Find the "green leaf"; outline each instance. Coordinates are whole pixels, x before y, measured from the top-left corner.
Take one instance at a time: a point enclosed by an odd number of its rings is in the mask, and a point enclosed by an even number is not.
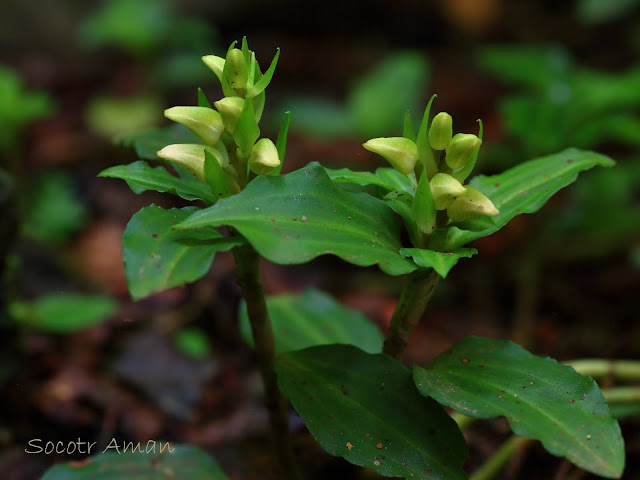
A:
[[[287,111],[285,114],[285,118],[282,124],[277,137],[276,143],[276,147],[280,161],[280,165],[271,172],[270,175],[279,175],[281,171],[284,164],[287,143],[288,133],[291,117],[291,112]]]
[[[428,137],[428,130],[430,110],[432,104],[437,95],[435,93],[429,101],[425,109],[421,123],[416,138],[416,143],[418,150],[420,160],[425,168],[430,179],[438,172],[438,163],[429,144]]]
[[[475,337],[469,337],[439,356],[426,368],[414,367],[414,380],[420,392],[466,415],[477,418],[506,417],[515,434],[540,440],[546,449],[554,455],[564,456],[580,467],[607,478],[619,478],[624,468],[624,445],[618,423],[610,417],[605,399],[593,379],[580,375],[571,367],[565,366],[550,358],[536,357],[512,342]]]
[[[411,140],[415,142],[416,136],[411,117],[410,110],[406,110],[404,115],[403,128],[403,137]]]
[[[446,278],[449,272],[457,263],[462,258],[469,258],[477,253],[477,249],[466,248],[458,249],[451,252],[438,252],[426,249],[410,248],[404,248],[400,250],[400,254],[406,257],[411,257],[418,266],[425,268],[433,268],[441,277]]]
[[[312,346],[338,343],[354,345],[367,352],[374,353],[381,352],[383,340],[382,335],[378,328],[359,312],[345,308],[329,295],[314,289],[307,289],[301,294],[284,294],[267,298],[267,305],[274,332],[276,349],[277,354]],[[251,330],[245,303],[240,306],[240,329],[243,337],[248,344],[253,345]]]
[[[213,204],[216,199],[211,190],[208,186],[199,181],[192,182],[172,175],[163,167],[152,167],[143,161],[137,161],[131,164],[115,166],[102,171],[98,176],[100,177],[117,178],[125,180],[134,193],[139,194],[145,191],[150,190],[169,193],[179,196],[187,200],[201,200],[208,204]]]
[[[226,179],[225,173],[217,160],[207,147],[205,150],[204,175],[206,181],[209,186],[214,197],[214,202],[221,198],[227,197],[231,195],[231,192]]]
[[[176,445],[166,442],[151,440],[140,444],[142,452],[132,453],[133,448],[137,448],[138,443],[126,442],[119,442],[117,451],[111,443],[104,447],[111,445],[110,451],[89,457],[85,461],[61,463],[50,468],[40,480],[120,480],[124,478],[131,480],[229,480],[212,458],[201,450],[194,446]],[[129,451],[124,452],[125,445]]]
[[[190,229],[208,226],[232,226],[245,237],[262,256],[273,262],[283,264],[301,264],[323,254],[333,254],[355,265],[366,266],[377,264],[385,272],[392,275],[400,275],[415,270],[415,265],[397,252],[401,248],[398,223],[392,211],[381,201],[367,194],[347,191],[335,185],[329,178],[322,167],[310,166],[286,175],[276,176],[258,176],[239,194],[219,201],[213,206],[197,212],[175,228]]]
[[[68,333],[92,327],[100,323],[117,311],[117,303],[113,298],[105,296],[64,293],[43,296],[32,302],[25,304],[16,304],[12,310],[13,317],[21,323],[45,332],[58,333]]]
[[[353,171],[348,168],[334,169],[324,168],[329,177],[335,182],[347,182],[362,186],[372,185],[383,188],[384,190],[391,191],[398,190],[410,194],[412,198],[415,192],[409,178],[392,168],[378,168],[375,173],[364,171]],[[320,165],[314,162],[308,165]]]
[[[575,149],[568,149],[561,152],[529,161],[493,176],[475,176],[469,184],[489,197],[501,213],[492,218],[496,226],[480,231],[469,231],[451,227],[437,230],[431,238],[430,246],[439,250],[453,250],[474,240],[491,234],[503,227],[516,215],[537,212],[553,194],[576,180],[579,172],[590,169],[596,166],[611,167],[616,163],[608,157],[594,152]]]
[[[276,369],[281,389],[291,400],[294,407],[314,437],[329,454],[343,457],[351,463],[372,468],[382,475],[427,480],[450,480],[467,478],[461,468],[467,453],[466,444],[456,424],[437,403],[430,399],[421,397],[413,384],[410,371],[400,362],[383,354],[368,354],[353,346],[327,345],[284,354],[276,358]]]
[[[29,186],[28,207],[21,229],[23,234],[44,244],[60,245],[64,243],[85,224],[88,214],[86,206],[76,193],[72,179],[69,175],[62,172],[52,172],[37,176],[33,184]]]
[[[260,130],[254,115],[252,101],[247,97],[244,102],[243,108],[232,134],[240,152],[249,155],[252,147],[260,135]]]
[[[116,141],[119,145],[129,148],[134,148],[138,157],[147,160],[160,160],[156,153],[167,145],[176,144],[187,144],[200,143],[201,141],[196,135],[181,124],[175,124],[168,127],[162,128],[155,128],[122,136]]]
[[[203,228],[188,232],[171,230],[172,225],[179,223],[198,210],[194,207],[166,210],[152,204],[142,209],[131,218],[123,235],[124,257],[125,271],[131,295],[136,300],[154,293],[195,281],[207,273],[216,252],[229,250],[240,243],[236,238],[225,238],[214,228]]]

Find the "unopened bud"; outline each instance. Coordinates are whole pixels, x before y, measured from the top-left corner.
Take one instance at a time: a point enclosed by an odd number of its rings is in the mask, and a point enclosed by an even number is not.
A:
[[[416,145],[412,140],[401,137],[384,137],[372,139],[363,144],[363,148],[380,155],[386,160],[398,171],[403,174],[407,175],[413,172],[415,166],[418,159],[418,150]]]
[[[429,132],[429,142],[431,147],[436,150],[442,150],[446,149],[452,139],[452,118],[447,112],[440,112],[433,119]]]
[[[169,161],[177,163],[189,169],[200,181],[205,182],[204,175],[204,166],[205,156],[204,151],[207,146],[199,144],[173,144],[165,147],[156,153],[159,157]]]
[[[430,184],[435,206],[437,210],[443,210],[448,208],[454,200],[466,193],[467,188],[449,174],[442,173],[438,173],[431,179]]]
[[[244,55],[241,50],[234,48],[227,54],[226,64],[227,70],[227,79],[231,87],[235,89],[240,89],[245,88],[248,78],[248,67],[245,60]]]
[[[221,81],[225,63],[225,59],[214,55],[209,55],[201,57],[206,66],[212,70],[217,77],[219,81]]]
[[[269,138],[262,138],[253,146],[249,162],[249,166],[252,172],[260,175],[267,174],[275,168],[279,166],[281,162],[279,158],[276,146]]]
[[[474,153],[480,146],[482,142],[475,134],[465,134],[459,133],[454,136],[449,144],[446,148],[446,155],[445,160],[448,166],[453,169],[461,168],[469,162]]]
[[[178,106],[167,109],[164,113],[166,117],[174,121],[182,124],[188,128],[199,137],[208,145],[215,145],[219,140],[224,127],[221,116],[218,112],[208,107],[188,106]]]
[[[214,103],[222,118],[223,123],[226,130],[232,133],[244,106],[244,100],[239,97],[226,97]]]
[[[464,194],[456,198],[451,204],[447,210],[448,215],[451,220],[455,222],[463,221],[481,215],[490,216],[494,216],[500,213],[488,197],[473,187],[467,186]]]

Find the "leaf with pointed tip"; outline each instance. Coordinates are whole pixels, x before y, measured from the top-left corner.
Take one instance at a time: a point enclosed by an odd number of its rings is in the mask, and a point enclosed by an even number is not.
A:
[[[280,165],[273,170],[269,175],[279,175],[282,169],[284,162],[285,157],[288,134],[290,124],[291,116],[291,112],[287,111],[285,114],[285,118],[278,134],[276,142],[276,147],[280,161]]]
[[[142,209],[131,218],[122,237],[124,252],[125,271],[131,296],[136,300],[154,293],[195,281],[207,273],[213,259],[215,252],[226,251],[241,243],[240,239],[224,237],[214,228],[205,228],[189,231],[177,231],[171,230],[172,225],[179,223],[198,210],[196,207],[166,210],[154,205]]]
[[[131,451],[138,446],[137,442],[121,442],[118,446],[118,450],[112,443],[109,451],[92,456],[80,461],[72,461],[55,465],[46,472],[41,480],[120,480],[124,478],[130,480],[229,480],[211,457],[195,446],[176,445],[165,442],[151,440],[140,445],[142,453]],[[126,446],[128,451],[123,451]]]
[[[306,262],[324,254],[333,254],[355,265],[366,266],[377,264],[383,271],[391,275],[401,275],[417,269],[413,262],[402,257],[397,251],[401,248],[399,226],[393,211],[380,200],[364,193],[347,191],[335,185],[329,178],[322,167],[310,166],[286,175],[273,176],[258,176],[240,193],[217,202],[214,206],[198,211],[175,228],[190,229],[208,226],[232,226],[246,238],[262,256],[273,262],[283,264],[297,264]]]
[[[250,97],[255,97],[264,91],[271,81],[275,71],[279,57],[280,53],[280,49],[278,47],[276,53],[268,69],[264,74],[251,88],[249,92]]]
[[[375,173],[366,171],[354,171],[347,168],[335,169],[324,168],[331,179],[335,182],[347,182],[362,186],[372,185],[382,188],[385,192],[397,190],[409,194],[413,197],[414,193],[413,187],[409,178],[392,168],[381,168],[376,169]],[[314,162],[309,164],[309,166],[320,165]]]
[[[203,107],[212,108],[211,105],[202,89],[199,86],[197,91],[198,95],[198,106]]]
[[[218,199],[227,197],[231,195],[230,189],[227,183],[226,177],[224,172],[218,161],[207,147],[205,150],[204,175],[205,179],[211,190],[214,197],[214,204]]]
[[[496,226],[484,230],[476,231],[461,230],[453,226],[437,230],[431,238],[430,247],[440,250],[453,250],[478,238],[492,234],[504,226],[515,216],[524,213],[532,213],[538,211],[554,193],[575,181],[580,172],[597,166],[610,167],[616,163],[608,157],[594,152],[575,149],[571,148],[558,153],[526,162],[497,175],[487,176],[481,175],[473,178],[469,184],[489,197],[500,212],[497,216],[491,217]]]
[[[343,457],[353,464],[370,467],[382,475],[427,480],[455,480],[467,478],[461,468],[467,453],[466,444],[456,424],[434,400],[421,397],[416,390],[409,370],[400,362],[384,354],[368,354],[353,346],[339,345],[326,345],[288,353],[278,356],[275,364],[281,390],[288,397],[313,436],[328,453]]]
[[[143,161],[137,161],[131,164],[115,166],[102,171],[98,176],[100,177],[117,178],[125,180],[133,192],[137,194],[150,190],[168,193],[179,196],[187,200],[201,200],[208,204],[214,203],[215,198],[209,187],[200,181],[192,182],[186,180],[172,175],[163,167],[152,167]]]
[[[563,365],[552,359],[537,357],[512,342],[470,336],[439,356],[427,368],[414,367],[414,379],[419,392],[466,415],[477,418],[507,417],[512,430],[519,435],[540,440],[545,448],[554,455],[564,456],[580,467],[607,478],[619,478],[624,468],[624,445],[618,424],[610,415],[605,399],[593,379],[580,375],[571,367]]]
[[[404,115],[403,128],[403,137],[411,140],[415,142],[416,138],[415,130],[412,123],[410,111],[406,110]]]
[[[299,294],[284,294],[267,298],[267,305],[274,332],[276,350],[276,354],[297,350],[312,346],[331,344],[352,344],[367,352],[378,353],[382,350],[383,337],[379,329],[361,313],[344,307],[331,296],[323,292],[310,288]],[[240,306],[240,329],[243,337],[248,344],[253,344],[251,329],[245,303]]]
[[[406,257],[411,257],[418,266],[425,268],[433,268],[441,277],[446,278],[449,272],[457,263],[462,258],[469,258],[478,252],[476,249],[468,248],[463,248],[450,252],[438,252],[426,249],[410,248],[404,248],[400,250],[400,254]]]
[[[242,110],[232,134],[240,152],[247,154],[250,154],[253,146],[260,135],[260,130],[254,114],[253,104],[251,100],[247,97],[244,102]]]

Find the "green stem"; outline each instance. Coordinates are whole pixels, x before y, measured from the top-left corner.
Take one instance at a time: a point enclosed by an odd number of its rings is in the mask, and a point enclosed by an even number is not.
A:
[[[402,293],[391,320],[390,328],[384,343],[383,352],[395,358],[399,358],[402,354],[415,327],[423,314],[440,277],[433,269],[418,270],[409,274],[404,277]]]
[[[298,480],[302,478],[295,463],[289,430],[287,405],[278,387],[276,373],[274,367],[275,345],[271,323],[269,318],[260,275],[259,264],[259,254],[250,246],[243,246],[233,249],[236,266],[237,280],[246,303],[255,349],[264,387],[266,405],[268,410],[272,436],[277,460],[282,478],[286,480]]]
[[[620,360],[586,359],[580,359],[566,362],[565,363],[572,366],[578,373],[596,378],[602,378],[611,377],[620,380],[633,381],[640,380],[640,361]]]
[[[533,440],[513,435],[497,449],[487,461],[485,464],[484,464],[471,475],[469,480],[490,480],[496,477],[504,467],[515,452],[523,446],[532,441]]]

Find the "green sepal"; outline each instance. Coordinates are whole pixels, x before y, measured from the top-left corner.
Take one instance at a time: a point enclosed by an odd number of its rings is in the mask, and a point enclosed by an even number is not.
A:
[[[203,107],[212,108],[212,107],[206,96],[203,91],[199,86],[197,90],[198,102],[198,106]]]
[[[431,98],[426,107],[420,127],[415,141],[418,149],[419,160],[421,161],[426,170],[429,180],[437,173],[438,169],[437,162],[430,147],[427,134],[428,128],[430,110],[432,103],[437,96],[435,93]]]
[[[251,52],[249,51],[248,44],[246,36],[243,36],[241,44],[241,50],[243,54],[245,61],[248,65],[251,59]]]
[[[247,156],[249,155],[254,144],[260,135],[260,130],[257,122],[255,118],[254,111],[251,99],[247,97],[244,102],[243,108],[232,134],[238,148],[241,156]]]
[[[277,51],[268,69],[262,77],[250,88],[248,93],[251,98],[255,97],[264,91],[269,84],[274,74],[277,63],[280,53],[280,49],[277,47]]]
[[[285,114],[285,118],[282,124],[277,137],[276,144],[278,155],[280,159],[280,165],[267,175],[279,175],[282,169],[283,164],[285,156],[288,133],[290,122],[291,116],[291,112],[287,111]]]
[[[409,109],[407,109],[404,114],[403,131],[403,137],[411,140],[415,142],[416,138],[415,132],[411,118]]]
[[[214,202],[222,198],[230,196],[231,192],[226,181],[226,176],[218,160],[210,148],[205,149],[204,177],[214,196]]]
[[[436,209],[428,177],[424,168],[418,184],[411,210],[418,229],[424,234],[429,235],[435,230],[436,220]]]
[[[480,147],[478,147],[472,156],[470,161],[464,166],[462,168],[453,170],[452,175],[456,179],[462,183],[467,179],[473,170],[475,166]],[[481,119],[476,120],[479,124],[479,130],[478,137],[481,141],[483,138],[483,124]]]

